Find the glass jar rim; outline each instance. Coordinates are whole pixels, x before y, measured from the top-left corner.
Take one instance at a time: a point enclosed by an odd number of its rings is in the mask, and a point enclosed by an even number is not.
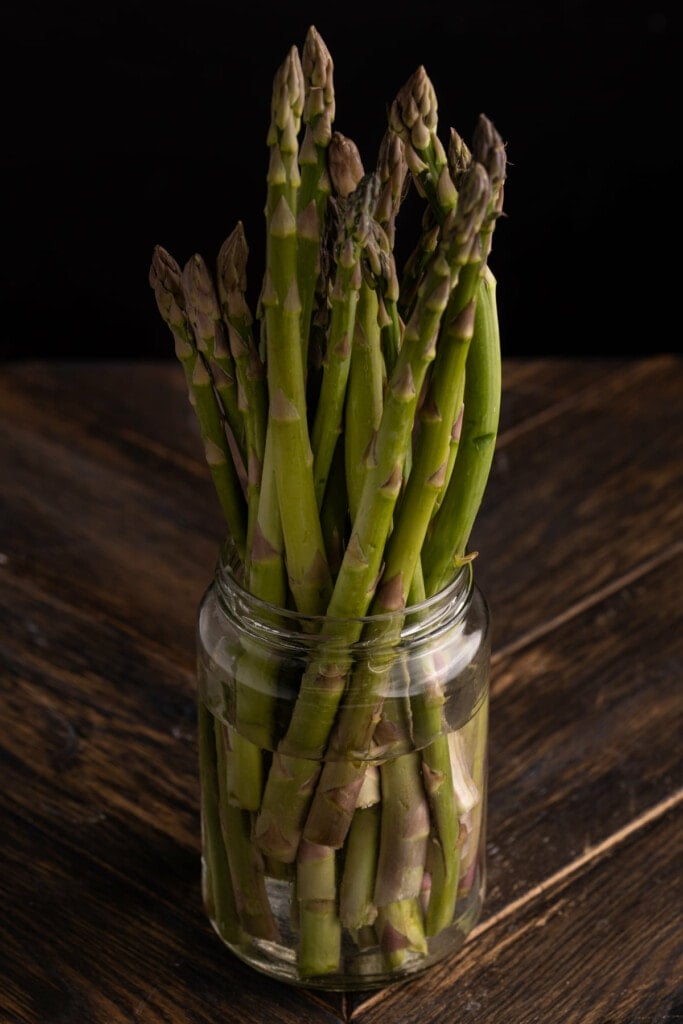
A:
[[[281,607],[256,596],[246,589],[239,577],[240,560],[229,538],[222,546],[216,567],[215,576],[219,597],[225,602],[238,604],[242,612],[248,610],[250,618],[257,617],[259,626],[276,630],[279,635],[287,634],[299,640],[304,636],[311,639],[320,636],[321,625],[345,627],[355,623],[363,632],[368,627],[395,624],[400,627],[400,640],[414,639],[434,631],[463,617],[474,591],[474,579],[472,557],[463,561],[452,580],[437,592],[421,601],[397,610],[352,616],[331,616],[324,613],[311,614],[300,612],[293,608]],[[363,646],[365,642],[360,638],[356,643]],[[331,640],[330,634],[326,632],[326,639]]]

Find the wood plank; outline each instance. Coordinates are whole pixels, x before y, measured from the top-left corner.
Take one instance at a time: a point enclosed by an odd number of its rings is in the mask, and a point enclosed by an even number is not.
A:
[[[195,865],[185,860],[178,883],[178,848],[153,844],[153,835],[148,836],[148,865],[158,876],[169,875],[164,899],[130,882],[126,865],[115,874],[90,855],[80,856],[40,824],[12,821],[4,837],[4,869],[0,882],[3,954],[0,970],[0,1011],[6,1024],[127,1024],[135,1019],[150,1024],[242,1024],[246,1021],[276,1021],[286,1024],[338,1024],[341,1016],[309,997],[306,991],[272,981],[246,967],[220,944],[201,911]]]
[[[489,824],[487,917],[525,892],[665,798],[680,778],[679,744],[683,729],[683,708],[677,686],[683,661],[683,553],[678,554],[535,642],[500,659],[493,669],[489,758]]]
[[[5,388],[19,395],[25,407],[49,409],[56,418],[79,424],[85,432],[109,438],[113,444],[137,444],[154,449],[174,462],[180,456],[194,461],[201,472],[205,473],[203,451],[194,414],[188,402],[183,371],[174,358],[166,361],[70,361],[66,362],[20,361],[4,367]],[[546,360],[504,359],[500,428],[501,432],[609,377],[617,370],[629,365],[629,360],[597,359],[593,361],[550,358]]]
[[[508,432],[545,415],[556,415],[565,405],[573,403],[585,390],[609,387],[609,382],[614,376],[630,369],[636,365],[636,360],[597,358],[593,360],[549,357],[544,359],[504,358],[502,362],[502,377],[499,439],[506,444]]]
[[[357,1005],[351,1018],[355,1024],[441,1024],[445,1021],[465,1021],[469,1024],[537,1024],[541,1020],[566,1024],[673,1024],[683,1019],[683,946],[681,942],[679,909],[682,901],[683,817],[679,806],[557,882],[520,910],[473,937],[457,956],[438,965],[420,978]]]
[[[160,457],[132,446],[127,452],[113,446],[104,438],[83,434],[72,422],[59,423],[37,411],[33,419],[18,419],[26,410],[11,408],[14,418],[6,424],[1,454],[4,504],[0,513],[0,545],[4,573],[15,575],[83,610],[113,618],[173,652],[187,664],[194,659],[194,626],[198,602],[212,575],[224,529],[210,478],[200,477]]]
[[[587,389],[557,416],[543,420],[536,430],[522,432],[496,452],[489,484],[472,536],[471,548],[480,552],[475,564],[476,578],[492,608],[494,645],[500,648],[588,598],[600,588],[679,541],[683,534],[683,421],[678,413],[683,407],[683,359],[664,357],[637,364],[615,374],[603,388]]]
[[[0,741],[3,782],[0,805],[3,833],[26,852],[15,859],[9,854],[0,884],[0,979],[7,971],[5,987],[0,982],[0,1010],[5,996],[18,1021],[44,1024],[44,1006],[64,1007],[64,1024],[105,1024],[132,1019],[133,1010],[151,1021],[203,1021],[220,1011],[224,1020],[267,1019],[274,1005],[283,1006],[283,1021],[297,1019],[312,1024],[338,1020],[343,997],[333,995],[323,1003],[310,993],[281,995],[282,986],[254,977],[222,946],[209,927],[200,898],[199,808],[194,679],[160,652],[105,621],[96,621],[16,584],[0,591],[0,707],[6,728]],[[61,941],[41,958],[46,933],[59,932]],[[32,876],[32,898],[28,901],[22,888],[22,865]],[[105,925],[117,932],[113,942],[96,930]],[[95,922],[89,919],[92,900],[99,906]],[[159,972],[162,989],[148,981]],[[97,966],[81,953],[85,943]],[[36,864],[26,850],[40,849]],[[29,962],[24,959],[27,946],[35,951]],[[230,994],[232,984],[240,988],[239,999]],[[120,906],[131,908],[122,920]]]
[[[18,787],[14,800],[31,818],[33,788],[43,787],[41,806],[59,822],[66,813],[77,828],[94,821],[98,832],[106,831],[99,820],[112,814],[148,822],[187,846],[197,849],[196,685],[193,673],[178,666],[152,645],[106,621],[96,621],[87,615],[12,583],[0,590],[0,695],[4,721],[13,723],[0,741],[0,750],[11,763],[23,764],[32,787]]]
[[[168,361],[67,361],[63,362],[23,361],[5,367],[2,375],[5,396],[0,408],[8,401],[10,391],[27,410],[43,410],[56,420],[77,425],[83,434],[107,440],[114,446],[146,446],[173,462],[194,463],[200,473],[205,474],[204,457],[195,415],[189,403],[183,370],[175,358]]]

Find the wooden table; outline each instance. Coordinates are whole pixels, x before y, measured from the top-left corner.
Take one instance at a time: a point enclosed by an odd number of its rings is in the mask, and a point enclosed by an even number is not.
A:
[[[267,980],[232,957],[213,934],[201,906],[193,627],[197,603],[210,578],[223,530],[178,364],[7,364],[0,369],[2,490],[0,530],[1,803],[0,1020],[3,1024],[205,1023],[390,1024],[662,1024],[683,1021],[681,750],[683,635],[683,363],[671,355],[636,361],[506,361],[501,428],[490,483],[473,538],[478,581],[491,604],[494,627],[488,844],[488,895],[482,920],[461,953],[412,982],[367,995],[318,994]]]

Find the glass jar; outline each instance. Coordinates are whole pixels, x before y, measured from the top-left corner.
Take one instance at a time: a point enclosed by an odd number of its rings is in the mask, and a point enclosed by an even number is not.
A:
[[[234,954],[261,972],[289,983],[331,990],[360,990],[383,987],[414,975],[459,949],[479,917],[485,886],[485,828],[490,647],[489,610],[467,563],[451,585],[433,598],[401,611],[349,621],[305,616],[258,601],[242,588],[229,558],[222,555],[198,613],[198,708],[202,833],[202,886],[205,909],[216,932]]]

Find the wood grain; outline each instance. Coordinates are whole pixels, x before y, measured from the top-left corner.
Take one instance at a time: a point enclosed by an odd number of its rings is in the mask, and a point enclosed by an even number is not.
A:
[[[564,1024],[673,1024],[683,1018],[683,946],[680,933],[681,882],[683,814],[679,806],[548,890],[514,916],[473,937],[460,955],[436,966],[430,974],[357,1007],[352,1017],[354,1024],[441,1024],[445,1021],[465,1021],[469,1024],[535,1024],[542,1021],[560,1021]]]
[[[474,565],[478,581],[491,604],[495,647],[502,647],[547,622],[683,538],[683,433],[681,417],[675,415],[683,392],[683,360],[664,357],[618,370],[606,381],[579,394],[572,405],[561,403],[556,416],[545,416],[537,429],[517,432],[513,441],[497,450],[488,487],[472,536],[472,549],[482,552]],[[544,600],[538,599],[540,585]]]

